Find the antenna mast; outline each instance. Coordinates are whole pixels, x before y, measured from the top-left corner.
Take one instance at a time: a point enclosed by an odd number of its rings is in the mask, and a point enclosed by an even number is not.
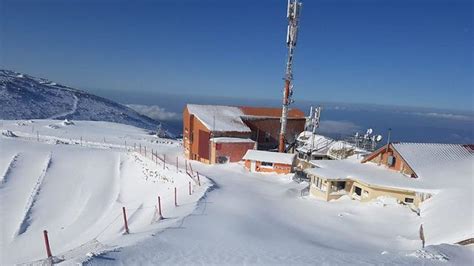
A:
[[[288,48],[288,53],[285,76],[285,84],[283,94],[283,103],[280,134],[279,141],[279,152],[285,152],[285,139],[287,123],[288,115],[288,109],[289,105],[293,102],[292,98],[293,92],[293,87],[291,83],[293,77],[292,70],[294,51],[296,46],[298,29],[298,24],[302,3],[297,0],[288,0],[287,13],[288,24],[287,33],[286,43]]]

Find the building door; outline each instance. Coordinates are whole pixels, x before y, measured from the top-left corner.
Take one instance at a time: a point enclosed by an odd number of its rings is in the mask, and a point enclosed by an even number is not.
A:
[[[251,161],[251,166],[250,171],[252,172],[256,172],[256,161]]]

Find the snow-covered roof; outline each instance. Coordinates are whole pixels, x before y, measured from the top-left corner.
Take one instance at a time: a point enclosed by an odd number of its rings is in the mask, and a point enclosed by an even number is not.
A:
[[[306,173],[333,180],[342,180],[349,179],[356,180],[368,184],[401,189],[416,190],[422,190],[429,189],[420,180],[412,178],[395,171],[389,170],[382,166],[378,166],[374,164],[365,164],[352,160],[319,160],[310,162],[317,167],[304,170]]]
[[[211,142],[220,143],[253,143],[256,142],[252,140],[247,138],[242,138],[224,137],[217,137],[215,138],[211,138],[210,140]]]
[[[244,155],[243,159],[246,160],[258,161],[274,163],[289,164],[289,165],[293,164],[294,159],[296,154],[292,154],[273,152],[257,150],[248,150],[246,154]]]
[[[210,105],[206,105],[188,104],[187,107],[190,114],[192,114],[197,118],[209,129],[215,132],[251,132],[250,128],[243,122],[241,118],[244,114],[239,107],[234,107],[230,106]]]
[[[451,162],[470,158],[474,158],[474,154],[470,148],[460,144],[421,143],[393,143],[393,147],[408,164],[417,175],[419,177],[429,177],[437,169],[442,169],[451,164]]]

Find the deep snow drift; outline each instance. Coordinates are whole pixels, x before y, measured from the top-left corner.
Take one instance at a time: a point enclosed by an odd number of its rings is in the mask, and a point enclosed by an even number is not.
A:
[[[48,230],[53,253],[58,260],[81,261],[87,258],[88,253],[111,249],[120,246],[129,245],[164,228],[171,226],[192,211],[196,202],[203,194],[209,185],[208,181],[202,176],[201,187],[181,169],[176,170],[176,164],[164,166],[161,161],[151,154],[151,148],[162,158],[165,153],[178,147],[179,143],[149,135],[143,130],[129,126],[103,122],[90,122],[74,121],[74,124],[50,120],[36,121],[1,121],[1,130],[9,129],[16,137],[1,135],[0,140],[0,183],[1,249],[0,264],[27,263],[45,258],[45,250],[42,237],[42,230]],[[122,216],[122,206],[126,207],[131,234],[123,237],[124,228]],[[164,220],[158,221],[157,204],[157,196],[161,197]],[[174,190],[176,186],[178,194],[178,207],[174,207]],[[193,195],[188,194],[189,182],[192,183]],[[184,167],[184,161],[181,161],[180,169]],[[148,150],[145,157],[145,145]],[[31,133],[33,125],[36,130]],[[138,152],[141,145],[142,153]],[[137,151],[132,150],[134,145]]]
[[[155,129],[160,122],[140,114],[128,107],[104,98],[41,78],[33,77],[29,75],[17,73],[12,71],[0,69],[0,119],[62,119],[66,118],[76,120],[105,121],[121,123],[149,129]]]

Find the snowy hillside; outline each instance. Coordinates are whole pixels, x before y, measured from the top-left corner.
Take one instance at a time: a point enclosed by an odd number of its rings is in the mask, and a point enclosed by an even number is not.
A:
[[[125,106],[98,96],[97,96],[43,79],[7,70],[0,70],[0,113],[0,119],[12,120],[15,119],[66,119],[97,121],[105,121],[126,124],[148,129],[155,129],[159,122],[143,115]]]
[[[241,164],[206,165],[193,161],[186,167],[181,142],[158,138],[137,127],[107,122],[42,120],[0,120],[0,258],[1,266],[19,263],[45,262],[46,254],[43,239],[43,230],[48,230],[52,253],[56,261],[63,260],[63,265],[82,263],[90,265],[323,265],[471,265],[474,257],[474,249],[453,244],[454,231],[472,221],[468,210],[459,211],[460,204],[453,199],[453,193],[440,193],[432,198],[420,216],[407,207],[385,197],[366,203],[352,200],[347,196],[331,203],[300,194],[307,184],[293,182],[290,175],[249,173]],[[422,250],[418,232],[420,224],[424,224],[427,247]],[[122,207],[126,208],[130,233],[125,235]],[[158,219],[157,196],[161,198],[163,219]],[[462,199],[468,199],[473,187],[467,185]],[[174,203],[174,188],[177,189],[178,207]],[[151,156],[150,149],[159,156]],[[193,192],[189,196],[189,183]]]
[[[193,210],[196,203],[210,185],[204,177],[200,176],[200,185],[196,179],[196,172],[192,174],[193,178],[186,174],[184,160],[180,159],[178,170],[176,166],[176,156],[170,159],[174,165],[162,165],[163,155],[173,156],[181,148],[178,142],[149,135],[145,130],[130,126],[105,122],[74,121],[74,125],[55,120],[5,121],[0,120],[0,237],[0,265],[7,265],[37,261],[45,258],[45,249],[42,238],[43,230],[48,230],[53,254],[57,260],[80,261],[88,258],[88,253],[109,250],[132,244],[176,223]],[[126,207],[130,234],[124,236],[124,226],[121,207]],[[158,219],[157,196],[161,197],[163,220]],[[178,194],[178,208],[174,204],[174,187]],[[151,149],[159,156],[151,156]],[[189,195],[189,183],[193,192]]]

